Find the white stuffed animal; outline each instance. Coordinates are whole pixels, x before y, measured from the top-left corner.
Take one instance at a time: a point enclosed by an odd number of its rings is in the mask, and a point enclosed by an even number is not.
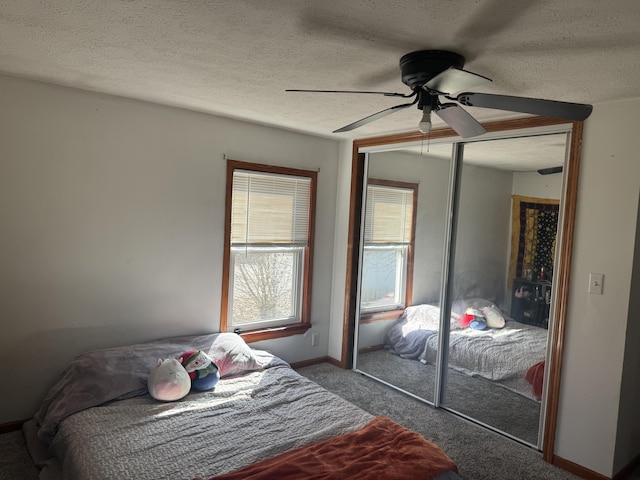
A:
[[[189,393],[191,386],[191,380],[188,373],[179,361],[174,358],[169,358],[164,360],[158,359],[156,366],[153,367],[148,378],[148,390],[152,397],[158,400],[165,401],[175,401],[181,399]]]

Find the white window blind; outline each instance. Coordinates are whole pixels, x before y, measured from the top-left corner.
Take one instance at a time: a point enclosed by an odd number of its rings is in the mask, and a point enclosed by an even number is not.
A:
[[[407,244],[411,242],[411,238],[413,211],[413,190],[409,189],[377,185],[369,185],[367,189],[365,219],[365,225],[364,240],[366,244],[390,243],[395,244]]]
[[[287,244],[304,245],[308,243],[309,235],[309,218],[311,187],[311,178],[236,170],[233,174],[231,235],[231,245]]]

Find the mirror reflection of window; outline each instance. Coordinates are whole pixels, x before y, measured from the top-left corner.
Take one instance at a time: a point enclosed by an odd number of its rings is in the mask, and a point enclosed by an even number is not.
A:
[[[365,212],[365,223],[361,294],[361,310],[362,314],[399,310],[404,309],[410,301],[409,295],[413,262],[413,253],[415,234],[415,218],[418,184],[374,179],[368,179]]]

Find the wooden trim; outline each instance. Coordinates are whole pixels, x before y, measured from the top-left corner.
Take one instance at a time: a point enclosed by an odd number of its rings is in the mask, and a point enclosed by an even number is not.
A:
[[[238,160],[228,159],[226,164],[233,170],[238,169],[248,171],[257,171],[267,173],[305,177],[313,178],[314,180],[318,177],[316,171],[280,166],[242,161]]]
[[[561,377],[562,357],[566,328],[572,254],[573,247],[579,178],[579,172],[583,126],[582,122],[574,122],[572,129],[566,181],[566,190],[564,194],[564,203],[562,233],[562,241],[560,253],[559,267],[554,273],[554,281],[557,285],[557,293],[554,308],[554,320],[550,333],[552,335],[550,345],[550,366],[548,378],[546,413],[544,424],[545,425],[542,445],[543,457],[547,462],[551,462],[554,454],[556,430],[558,415]]]
[[[382,344],[378,344],[380,345],[374,345],[361,348],[358,349],[358,353],[369,353],[375,351],[383,350],[384,349],[384,345]]]
[[[566,124],[573,123],[569,121],[555,118],[539,116],[489,122],[482,124],[488,133],[523,129]],[[357,154],[360,147],[366,147],[383,146],[424,140],[424,134],[417,132],[410,132],[354,140],[354,149]],[[449,128],[434,129],[429,133],[429,138],[433,140],[438,139],[454,137],[459,137],[455,131]]]
[[[347,279],[345,291],[345,306],[341,365],[351,364],[353,351],[353,331],[355,327],[355,311],[349,300],[355,297],[356,286],[351,276],[354,268],[353,261],[357,262],[357,253],[354,253],[354,240],[352,233],[360,228],[360,217],[355,215],[357,197],[361,198],[362,181],[358,190],[358,175],[362,178],[363,155],[358,153],[360,148],[396,144],[423,140],[423,134],[416,132],[358,139],[353,142],[350,219],[350,223],[347,258]],[[572,123],[572,131],[570,147],[567,187],[565,194],[565,209],[563,213],[563,227],[560,263],[570,261],[572,252],[576,203],[577,199],[578,173],[583,123],[547,117],[527,117],[517,119],[489,122],[483,125],[488,132],[511,131]],[[566,263],[561,272],[554,272],[554,281],[558,282],[555,310],[555,319],[552,330],[553,339],[551,349],[547,395],[547,411],[545,419],[545,430],[543,438],[543,458],[550,463],[553,455],[557,421],[562,352],[563,351],[568,300],[570,263]],[[448,128],[433,130],[430,134],[431,140],[458,136],[456,132]]]
[[[574,474],[584,479],[589,480],[612,480],[611,478],[593,471],[575,463],[570,461],[554,455],[550,463],[564,470]]]
[[[323,363],[328,363],[333,365],[339,368],[343,368],[339,360],[337,360],[332,357],[328,356],[324,356],[298,362],[294,362],[289,365],[294,369],[299,369],[305,367]]]
[[[396,309],[392,310],[366,313],[360,315],[360,323],[366,324],[367,323],[373,323],[378,321],[391,320],[395,320],[401,316],[404,311],[403,309]]]
[[[222,285],[221,298],[221,306],[219,330],[222,332],[228,331],[227,319],[228,315],[229,289],[230,267],[231,220],[232,206],[233,172],[231,160],[227,162],[225,209],[224,242],[223,251]]]
[[[406,296],[405,307],[412,305],[413,299],[414,262],[417,214],[418,204],[419,188],[419,184],[415,184],[413,197],[412,214],[412,220],[410,244],[407,252],[408,258],[407,257],[406,288]]]
[[[330,357],[326,356],[324,357],[319,357],[312,359],[305,360],[291,363],[290,366],[295,370],[306,367],[323,363],[328,363]]]
[[[303,281],[301,321],[303,325],[311,326],[311,311],[312,289],[315,231],[316,204],[317,190],[317,172],[309,172],[311,177],[309,215],[308,236],[308,246],[305,250],[305,273]]]
[[[261,329],[240,333],[247,343],[305,333],[311,326],[311,301],[315,232],[316,201],[317,193],[317,171],[307,170],[227,159],[227,167],[225,208],[224,252],[223,257],[220,324],[219,329],[223,333],[229,330],[228,319],[230,264],[231,230],[233,174],[236,169],[257,172],[304,177],[311,179],[310,190],[308,237],[308,244],[304,251],[304,274],[302,291],[301,322],[293,325],[287,325],[280,327]]]
[[[264,329],[260,329],[239,333],[242,338],[248,343],[256,342],[276,338],[280,338],[294,335],[303,334],[311,328],[311,323],[306,323],[302,324],[298,323],[296,324]]]
[[[385,179],[372,178],[368,178],[367,181],[368,184],[373,185],[385,186],[399,188],[416,191],[418,190],[419,184],[417,183],[400,181]]]
[[[0,434],[3,434],[15,431],[21,430],[22,426],[25,422],[29,420],[30,419],[20,419],[22,420],[18,420],[0,424]]]
[[[327,362],[335,366],[341,368],[346,368],[344,367],[343,367],[341,361],[330,356],[328,357],[327,358]]]
[[[354,141],[352,152],[351,184],[349,214],[349,224],[347,246],[345,291],[341,357],[339,363],[340,368],[352,368],[353,364],[352,356],[355,330],[355,306],[357,285],[361,220],[364,165],[364,154],[358,153],[358,147]]]

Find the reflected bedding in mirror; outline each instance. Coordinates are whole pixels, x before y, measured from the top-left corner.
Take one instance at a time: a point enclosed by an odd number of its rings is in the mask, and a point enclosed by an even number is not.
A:
[[[479,376],[526,397],[534,399],[531,384],[525,379],[528,369],[544,360],[546,351],[547,333],[545,329],[519,323],[503,314],[506,324],[502,329],[490,328],[479,330],[463,326],[462,315],[452,311],[450,318],[451,326],[449,353],[449,367],[471,376]],[[385,348],[400,356],[418,360],[428,364],[435,364],[439,342],[438,326],[440,314],[439,306],[432,305],[419,305],[412,307],[408,307],[400,318],[392,324],[385,336]],[[485,299],[484,305],[476,300],[477,308],[489,307],[493,303]]]

